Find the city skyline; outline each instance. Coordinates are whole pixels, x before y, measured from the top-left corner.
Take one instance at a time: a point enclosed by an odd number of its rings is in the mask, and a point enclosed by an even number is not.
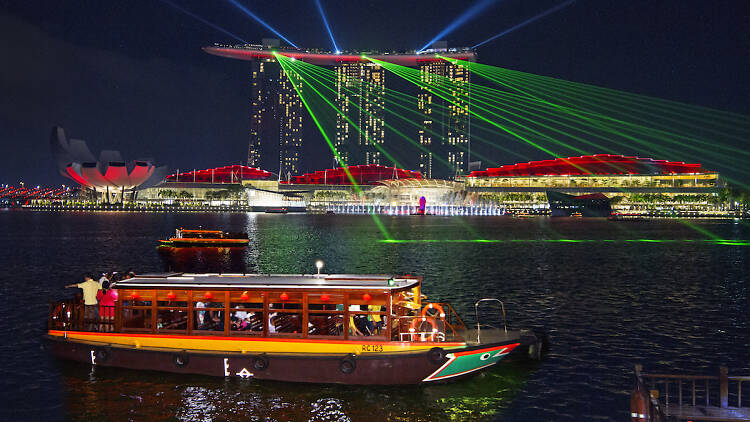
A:
[[[0,70],[4,93],[0,143],[18,145],[0,166],[0,178],[8,183],[21,181],[38,184],[64,180],[57,177],[49,158],[35,153],[46,139],[48,128],[57,124],[96,142],[117,147],[130,157],[148,150],[158,162],[181,168],[202,168],[245,162],[248,147],[250,82],[248,69],[206,55],[198,47],[220,40],[236,42],[214,29],[159,2],[118,7],[115,14],[108,5],[49,4],[34,0],[22,3],[2,5],[3,55],[13,58]],[[553,15],[481,46],[479,52],[483,63],[746,114],[750,111],[747,74],[738,70],[748,68],[748,33],[737,29],[745,26],[749,6],[730,2],[665,4],[637,1],[625,7],[615,1],[591,2],[579,1]],[[392,2],[376,10],[362,5],[341,5],[326,12],[341,50],[406,50],[420,47],[466,8],[465,4],[419,2],[403,4]],[[560,3],[545,1],[532,4],[499,3],[446,37],[451,45],[472,45]],[[309,6],[281,1],[267,5],[257,12],[294,41],[316,46],[328,46],[329,38],[316,19],[302,19],[303,13],[280,19],[286,10]],[[179,5],[247,40],[261,39],[273,34],[230,9],[186,0]],[[322,165],[302,169],[308,171],[329,166],[330,154],[314,128],[301,153]],[[502,164],[521,160],[505,153],[494,156]],[[639,154],[637,148],[625,148],[623,154]],[[549,158],[544,153],[535,153],[530,159]],[[318,14],[313,4],[309,7],[310,16]]]

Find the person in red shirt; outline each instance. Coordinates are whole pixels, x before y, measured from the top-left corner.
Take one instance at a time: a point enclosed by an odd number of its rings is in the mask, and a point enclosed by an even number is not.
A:
[[[107,280],[104,280],[102,284],[102,288],[96,295],[100,307],[99,311],[100,319],[106,323],[100,327],[107,331],[111,331],[113,327],[111,323],[114,319],[115,308],[115,302],[118,297],[116,290],[112,289],[109,289],[111,283]]]

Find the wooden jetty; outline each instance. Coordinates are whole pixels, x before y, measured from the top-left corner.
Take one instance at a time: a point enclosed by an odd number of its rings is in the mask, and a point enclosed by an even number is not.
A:
[[[642,373],[642,365],[638,364],[635,368],[635,383],[631,399],[631,421],[648,422],[675,421],[750,421],[750,387],[750,376],[729,376],[727,367],[720,367],[718,375],[690,375]],[[743,401],[743,381],[745,384],[745,398]]]

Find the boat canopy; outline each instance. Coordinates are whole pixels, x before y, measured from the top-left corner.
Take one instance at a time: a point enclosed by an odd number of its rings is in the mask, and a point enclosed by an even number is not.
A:
[[[160,274],[142,274],[130,279],[119,281],[112,287],[119,289],[151,289],[170,288],[193,289],[271,289],[275,288],[292,289],[327,289],[341,289],[345,290],[356,289],[370,290],[374,289],[397,290],[412,288],[420,283],[420,277],[385,275],[324,274],[301,275],[285,274],[199,274],[177,273],[164,273]]]

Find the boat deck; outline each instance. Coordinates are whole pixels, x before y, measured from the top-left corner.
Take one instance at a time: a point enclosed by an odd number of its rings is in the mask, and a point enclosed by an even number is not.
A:
[[[507,333],[504,329],[492,328],[484,328],[480,330],[479,341],[477,343],[477,332],[476,328],[470,328],[472,329],[460,330],[458,333],[469,346],[473,346],[482,344],[499,343],[516,340],[520,340],[521,336],[521,332],[517,330],[507,330]]]

